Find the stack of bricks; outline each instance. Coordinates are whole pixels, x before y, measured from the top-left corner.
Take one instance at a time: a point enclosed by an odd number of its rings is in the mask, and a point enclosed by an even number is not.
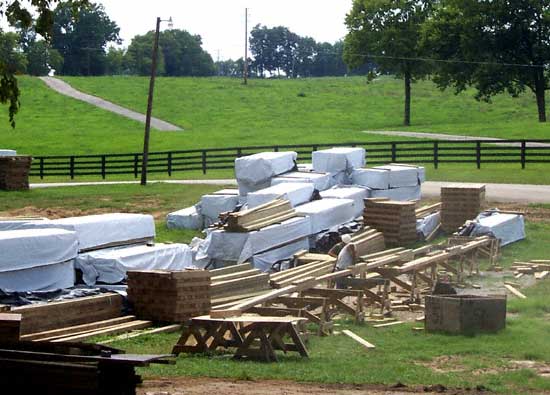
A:
[[[134,310],[135,315],[140,319],[171,323],[182,323],[193,317],[208,314],[211,308],[211,297],[210,293],[211,283],[211,274],[205,270],[165,271],[128,271],[128,298]]]
[[[27,156],[7,156],[5,157],[0,157],[0,190],[29,190],[29,184],[28,180],[32,158]]]
[[[377,230],[383,234],[387,246],[402,246],[411,244],[417,241],[416,224],[416,202],[410,202],[394,201],[383,198],[365,200],[364,225],[369,226]]]
[[[448,233],[455,233],[466,221],[475,219],[483,209],[485,204],[485,197],[486,189],[485,185],[472,185],[456,184],[441,188],[441,202],[442,200],[441,215],[442,229]]]

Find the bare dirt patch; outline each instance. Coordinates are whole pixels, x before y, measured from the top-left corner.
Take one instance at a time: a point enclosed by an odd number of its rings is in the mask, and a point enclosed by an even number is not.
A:
[[[464,394],[476,394],[487,393],[484,389],[477,390],[449,389],[439,385],[428,387],[409,387],[398,385],[393,387],[366,385],[349,385],[305,383],[298,383],[286,381],[240,381],[204,378],[187,378],[181,377],[167,379],[147,380],[138,391],[138,395],[199,395],[211,393],[218,395],[271,395],[275,394],[294,395],[310,395],[314,394],[327,395],[398,395],[446,393],[459,395]]]
[[[68,208],[62,207],[40,208],[32,206],[28,206],[26,207],[0,212],[0,217],[44,217],[50,219],[55,219],[76,216],[99,214],[112,212],[113,210],[97,208],[98,209],[88,209]]]

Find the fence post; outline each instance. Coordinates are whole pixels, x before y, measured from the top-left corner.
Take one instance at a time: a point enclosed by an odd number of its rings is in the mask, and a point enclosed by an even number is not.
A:
[[[239,148],[237,150],[237,158],[243,157],[242,156],[242,150],[243,149]]]
[[[526,141],[524,140],[522,140],[521,145],[521,163],[522,169],[525,169],[526,167]]]
[[[274,148],[274,152],[279,152],[279,146],[275,146]]]
[[[139,158],[139,154],[135,154],[134,157],[134,177],[137,178],[138,178],[138,174]]]
[[[434,142],[433,153],[433,159],[434,169],[436,169],[437,171],[439,164],[439,144],[438,142]]]
[[[207,154],[206,150],[203,150],[202,153],[202,170],[203,174],[206,174],[207,170]]]
[[[40,179],[44,179],[44,159],[42,156],[40,159]]]
[[[167,168],[169,177],[173,176],[172,175],[172,152],[169,152],[167,158]]]
[[[397,144],[396,142],[392,142],[391,145],[391,153],[392,157],[391,161],[392,163],[396,163],[397,161]]]
[[[70,176],[71,180],[74,179],[75,171],[74,167],[75,163],[75,158],[76,157],[72,156],[70,158],[70,167],[69,172],[70,170]]]
[[[481,169],[481,142],[477,141],[476,144],[476,159],[477,169]]]
[[[101,171],[102,179],[105,179],[106,177],[106,157],[107,156],[103,155],[101,157]]]

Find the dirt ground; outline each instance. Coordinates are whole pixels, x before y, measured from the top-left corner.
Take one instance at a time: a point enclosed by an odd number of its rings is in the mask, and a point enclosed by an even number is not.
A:
[[[398,384],[389,387],[368,385],[326,385],[310,383],[298,383],[286,381],[239,381],[204,378],[187,378],[182,377],[169,379],[147,380],[138,391],[138,395],[201,395],[205,394],[228,395],[310,395],[314,394],[327,395],[387,395],[436,394],[463,395],[470,394],[474,395],[486,393],[485,388],[471,389],[448,389],[442,386],[422,387],[411,388]]]

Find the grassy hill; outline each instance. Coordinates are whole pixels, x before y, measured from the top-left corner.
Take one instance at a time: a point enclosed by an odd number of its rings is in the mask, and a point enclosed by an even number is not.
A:
[[[186,132],[152,132],[151,150],[169,150],[226,146],[386,140],[397,139],[366,134],[364,130],[405,130],[513,138],[550,138],[549,125],[537,123],[535,101],[529,92],[516,99],[503,94],[495,98],[491,104],[474,101],[472,91],[456,96],[451,92],[441,92],[430,81],[421,81],[413,86],[413,127],[401,127],[403,109],[402,82],[391,78],[381,78],[369,85],[361,77],[295,80],[253,80],[245,87],[238,79],[216,78],[158,78],[153,115],[184,127]],[[21,77],[22,109],[17,118],[17,129],[12,131],[7,122],[7,108],[0,109],[0,147],[14,148],[23,153],[38,155],[138,152],[142,149],[143,125],[55,93],[36,78]],[[75,87],[139,111],[145,112],[148,79],[140,77],[64,78]],[[469,165],[447,167],[433,175],[431,179],[457,179],[452,174],[460,169],[460,180],[482,181],[538,182],[536,172],[541,166],[530,166],[535,173],[526,172],[514,175],[508,170],[519,166],[494,166],[495,170],[483,177]]]

